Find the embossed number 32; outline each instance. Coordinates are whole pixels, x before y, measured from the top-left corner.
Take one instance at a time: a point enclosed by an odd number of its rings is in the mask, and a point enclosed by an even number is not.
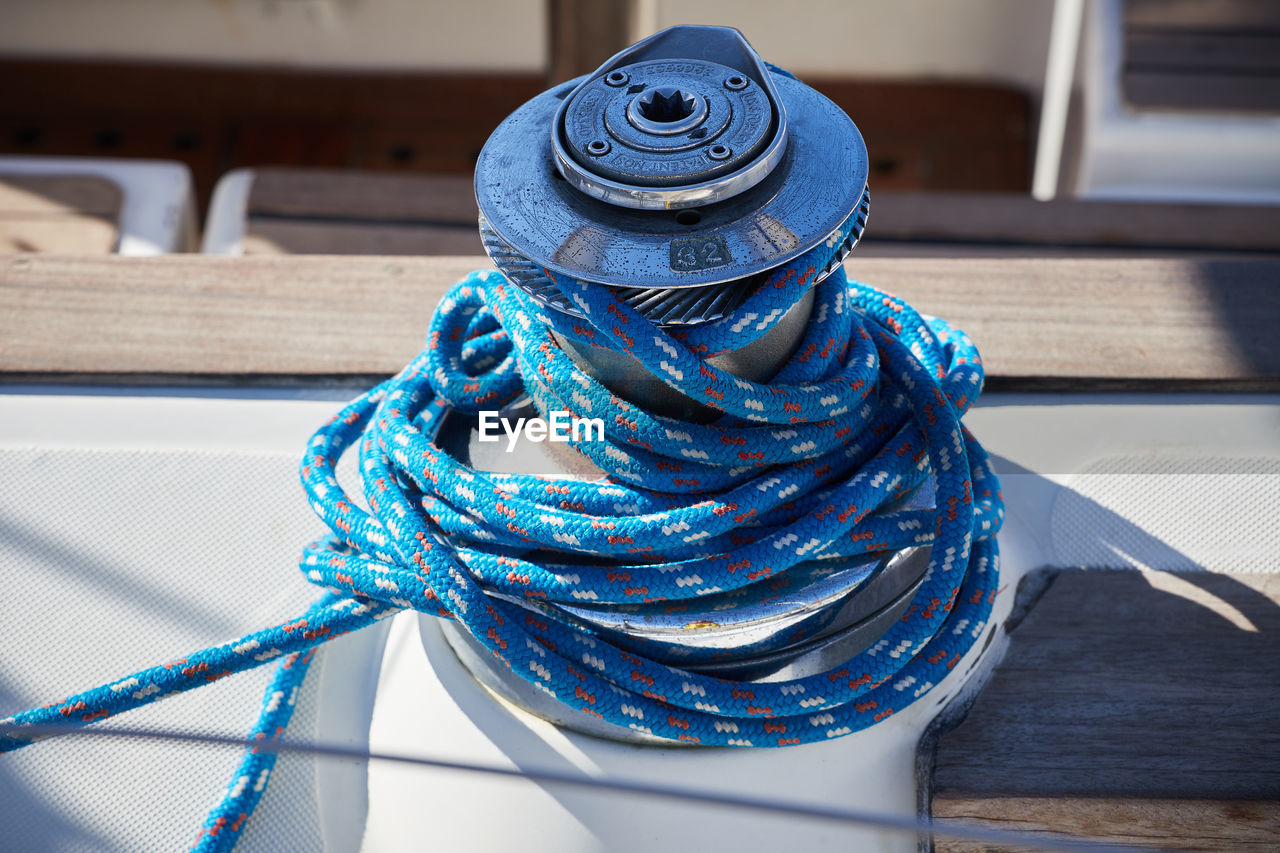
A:
[[[673,268],[685,270],[697,270],[711,268],[723,265],[729,262],[727,248],[721,239],[694,239],[679,242],[673,253]]]
[[[725,262],[719,246],[713,241],[705,241],[695,250],[694,246],[687,245],[682,248],[680,258],[682,265],[693,267],[717,266]]]

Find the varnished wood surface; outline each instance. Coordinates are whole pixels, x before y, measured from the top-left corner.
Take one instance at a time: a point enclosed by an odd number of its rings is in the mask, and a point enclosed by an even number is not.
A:
[[[1224,851],[1274,851],[1280,832],[1280,805],[1273,801],[1128,798],[1010,797],[994,802],[947,797],[935,800],[934,818],[944,825],[949,821],[1043,836],[1046,846],[1057,839],[1072,840],[1088,839],[1137,847],[1149,846],[1161,850]],[[938,838],[935,853],[1043,853],[1043,847],[1005,846]]]
[[[1268,0],[1125,0],[1124,9],[1125,23],[1136,29],[1157,29],[1192,31],[1210,30],[1247,33],[1280,29],[1280,9]]]
[[[419,222],[376,222],[353,220],[341,220],[250,218],[243,242],[243,253],[248,255],[340,254],[421,256],[426,255],[480,255],[484,250],[475,226],[425,225]]]
[[[1045,254],[1055,247],[1122,249],[1160,249],[1179,252],[1220,250],[1227,251],[1280,252],[1280,206],[1099,201],[1062,198],[1044,202],[1019,193],[873,192],[870,222],[866,237],[867,245],[890,244],[909,250],[911,241],[952,242],[967,249],[980,245],[1035,247]]]
[[[219,177],[232,167],[296,166],[380,170],[400,175],[444,172],[469,175],[484,141],[503,118],[550,85],[547,73],[356,72],[339,69],[257,68],[95,60],[12,58],[0,60],[0,153],[154,158],[181,161],[191,169],[201,209]],[[869,144],[875,188],[1028,191],[1032,108],[1027,94],[1007,86],[928,80],[858,80],[845,77],[809,80],[854,118]],[[590,70],[625,42],[624,0],[565,0],[550,23],[554,83]]]
[[[1273,849],[1280,832],[1280,682],[1275,677],[1275,661],[1280,658],[1280,575],[1180,575],[1177,587],[1157,586],[1136,571],[1062,571],[1011,634],[1009,651],[961,725],[938,740],[934,756],[932,814],[940,820],[978,821],[987,825],[1181,849]],[[938,850],[965,851],[989,848],[939,841]]]
[[[171,256],[143,259],[43,256],[0,256],[0,372],[9,374],[312,375],[392,373],[420,348],[430,314],[448,287],[471,269],[489,266],[478,257],[244,257]],[[903,296],[925,312],[943,316],[970,334],[982,351],[990,379],[1007,387],[1112,385],[1168,388],[1187,382],[1209,388],[1280,388],[1280,299],[1276,295],[1280,261],[863,258],[847,262],[851,276]]]
[[[255,170],[247,207],[248,217],[280,219],[343,219],[368,222],[399,221],[429,225],[457,225],[475,230],[478,213],[472,175],[406,175],[358,170],[267,167]]]
[[[477,229],[478,212],[471,175],[407,175],[351,170],[266,168],[255,171],[247,203],[244,254],[481,255],[483,251]]]
[[[879,191],[874,180],[870,224],[859,253],[955,256],[1063,253],[1280,252],[1280,206],[1149,203],[1057,199],[1044,203],[1022,193]],[[366,171],[266,167],[256,170],[247,206],[246,253],[409,254],[479,254],[481,250],[476,230],[477,209],[470,175],[407,175]]]
[[[1127,102],[1136,107],[1213,113],[1251,111],[1274,114],[1280,107],[1280,5],[1270,0],[1130,0],[1124,4],[1123,62],[1120,71],[1122,91]]]
[[[126,61],[7,58],[0,60],[0,149],[3,153],[164,159],[181,161],[191,170],[201,208],[224,171],[239,166],[282,165],[469,173],[486,138],[504,117],[547,86],[541,73],[457,73],[191,65],[187,63],[131,63]]]

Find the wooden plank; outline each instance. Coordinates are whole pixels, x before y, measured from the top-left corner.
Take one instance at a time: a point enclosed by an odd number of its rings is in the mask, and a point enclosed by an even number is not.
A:
[[[431,313],[450,284],[486,262],[475,257],[415,259],[283,257],[230,258],[168,256],[116,264],[84,258],[0,258],[0,299],[13,298],[0,316],[0,364],[5,372],[94,372],[135,374],[364,374],[393,372],[420,348]]]
[[[1280,731],[1276,716],[1280,692],[1273,665],[1280,653],[1280,575],[1180,574],[1176,586],[1152,583],[1141,571],[1061,571],[1011,635],[1009,651],[962,724],[938,742],[933,774],[934,796],[1115,797],[1266,799],[1280,798]]]
[[[117,223],[123,198],[120,186],[98,176],[10,174],[0,173],[0,252],[29,252],[79,254],[110,253],[114,251],[117,239]]]
[[[873,187],[870,223],[865,241],[945,241],[994,244],[1123,248],[1161,248],[1183,251],[1202,249],[1280,252],[1280,206],[1189,204],[1087,201],[1063,198],[1040,202],[1022,193],[985,193],[875,192]]]
[[[1247,34],[1220,34],[1195,31],[1185,32],[1136,31],[1126,34],[1124,49],[1125,71],[1168,71],[1197,71],[1244,74],[1274,74],[1280,71],[1280,33],[1259,35]]]
[[[1121,85],[1127,103],[1140,107],[1188,110],[1273,112],[1280,108],[1280,8],[1268,0],[1158,0],[1139,0],[1125,4],[1124,51]]]
[[[247,207],[249,216],[294,219],[329,219],[421,222],[428,225],[451,224],[475,229],[478,215],[473,178],[469,175],[434,174],[428,175],[403,175],[354,170],[283,168],[256,169]]]
[[[941,820],[976,820],[989,825],[1183,849],[1272,849],[1280,823],[1280,726],[1275,725],[1280,683],[1272,675],[1280,648],[1280,575],[1179,575],[1177,585],[1149,581],[1141,572],[1127,571],[1061,572],[1011,633],[1008,653],[962,723],[936,741],[932,774],[932,813]],[[986,849],[940,841],[938,850]]]
[[[484,253],[476,226],[478,215],[471,176],[455,175],[399,175],[362,171],[310,169],[267,168],[256,171],[247,206],[248,218],[244,243],[244,254],[477,255]]]
[[[480,255],[483,249],[474,221],[466,226],[433,225],[416,222],[322,221],[314,218],[285,220],[250,218],[243,246],[245,255],[286,254],[390,255]]]
[[[1210,383],[1251,380],[1261,387],[1272,387],[1280,377],[1280,340],[1273,332],[1280,313],[1275,287],[1280,277],[1280,262],[1161,260],[1040,259],[856,259],[845,264],[851,276],[896,293],[929,314],[944,317],[970,334],[981,350],[990,376],[1005,380],[1065,380],[1070,384],[1085,380],[1197,380]]]
[[[422,171],[470,173],[482,144],[499,121],[547,86],[544,74],[364,72],[353,71],[35,59],[0,59],[0,151],[22,154],[149,157],[183,161],[191,170],[203,205],[220,174],[235,166],[291,165],[378,168],[405,172]]]
[[[952,254],[973,251],[974,244],[1012,246],[1063,246],[1087,248],[1187,251],[1215,250],[1280,252],[1280,206],[1086,201],[1062,198],[1042,203],[1023,193],[880,191],[873,180],[872,217],[863,245],[902,254],[922,243],[953,243]],[[248,206],[249,218],[346,223],[385,222],[393,226],[435,228],[443,224],[475,228],[477,213],[471,176],[443,174],[413,175],[360,171],[268,167],[257,170]],[[359,247],[373,242],[354,242],[329,249],[314,243],[306,251],[340,254],[373,252]],[[452,253],[471,253],[475,248],[461,248]]]
[[[419,349],[432,309],[450,285],[470,269],[489,266],[478,257],[248,257],[170,256],[145,259],[9,256],[0,259],[0,372],[26,374],[67,372],[116,374],[307,375],[391,373]],[[1248,261],[1015,259],[862,259],[848,262],[850,275],[899,294],[929,313],[943,316],[971,334],[983,352],[989,375],[997,382],[1156,383],[1198,382],[1211,387],[1280,388],[1280,300],[1274,296],[1280,261]]]
[[[946,797],[935,800],[933,817],[944,825],[951,821],[998,830],[1011,830],[1043,837],[1047,847],[1055,840],[1089,839],[1134,846],[1154,845],[1163,850],[1228,851],[1274,851],[1280,832],[1280,804],[1273,801],[1127,798],[1123,799],[1061,797],[1043,798],[1009,797],[1001,800],[1002,813],[995,815],[990,800]],[[1006,853],[1043,853],[1043,847],[1001,846],[939,838],[935,845],[936,853],[988,853],[997,849]]]
[[[618,34],[620,0],[576,0],[582,15],[565,17],[554,56],[568,64],[547,75],[395,73],[309,69],[214,67],[191,65],[33,59],[0,60],[0,151],[27,154],[150,157],[179,160],[191,167],[202,206],[218,177],[231,167],[281,165],[469,174],[484,140],[501,120],[550,84],[590,70],[630,38]],[[872,152],[874,187],[889,188],[1016,191],[1029,189],[1031,109],[1027,94],[1008,87],[927,81],[894,81],[818,78],[809,81],[848,111],[865,134]],[[583,29],[606,17],[615,35],[601,38]]]
[[[1187,72],[1154,72],[1142,70],[1125,70],[1122,75],[1122,84],[1125,100],[1135,106],[1193,110],[1274,112],[1280,110],[1280,75],[1253,76],[1234,74],[1213,74],[1195,71]]]
[[[1236,31],[1255,32],[1280,31],[1280,6],[1271,0],[1127,0],[1124,4],[1125,27],[1171,31],[1175,30],[1210,31]]]
[[[910,81],[878,81],[806,76],[805,82],[833,101],[855,121],[867,144],[870,161],[870,178],[872,189],[962,191],[1025,192],[1030,190],[1031,107],[1028,95],[1014,88],[988,85]]]

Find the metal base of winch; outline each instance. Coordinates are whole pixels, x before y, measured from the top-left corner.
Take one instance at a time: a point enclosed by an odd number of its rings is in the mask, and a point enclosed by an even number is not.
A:
[[[896,597],[866,618],[830,636],[820,638],[799,649],[787,649],[772,655],[735,662],[722,666],[686,667],[692,671],[749,682],[787,680],[829,671],[875,643],[908,609],[929,562],[928,547],[899,552],[884,561],[880,584],[867,588],[858,601],[846,600],[846,609],[861,607],[871,595],[886,596],[896,593]],[[463,628],[452,622],[445,622],[440,629],[460,661],[483,686],[506,701],[545,720],[590,735],[635,743],[667,746],[688,744],[621,727],[586,714],[544,692],[497,661],[492,653]],[[736,678],[729,670],[745,667],[767,671],[768,675],[758,678]],[[802,612],[806,602],[797,602],[797,613]]]
[[[870,553],[864,557],[809,561],[743,588],[709,595],[674,609],[663,603],[599,606],[544,602],[489,592],[493,596],[538,614],[591,632],[623,649],[684,669],[742,682],[794,679],[829,671],[875,643],[906,611],[929,566],[930,547],[924,546],[895,552]],[[462,463],[478,471],[586,480],[599,479],[605,473],[567,444],[521,441],[509,453],[501,443],[479,441],[475,416],[450,411],[442,421],[435,442]],[[443,632],[461,661],[488,690],[540,717],[585,733],[640,743],[666,743],[670,741],[594,719],[553,698],[507,668],[464,629],[447,622]],[[932,509],[935,503],[931,481],[887,509]],[[538,416],[530,399],[523,397],[502,410],[505,418]]]
[[[828,99],[787,74],[770,69],[737,31],[718,27],[672,27],[623,51],[591,74],[541,93],[497,127],[477,159],[476,186],[482,244],[498,268],[519,289],[548,310],[582,316],[552,275],[607,288],[656,326],[672,329],[713,322],[731,314],[776,270],[813,249],[820,259],[803,277],[810,287],[777,323],[752,342],[708,362],[749,381],[768,382],[792,356],[809,323],[817,284],[837,269],[862,236],[869,212],[866,146],[852,121]],[[812,560],[735,590],[709,595],[692,602],[609,605],[553,603],[488,593],[660,663],[742,682],[792,679],[832,670],[878,640],[907,609],[928,568],[930,549],[926,546],[853,558]],[[509,452],[502,442],[479,442],[476,417],[453,411],[442,419],[435,440],[447,453],[477,471],[592,480],[606,474],[568,444],[520,442]],[[443,632],[462,663],[493,693],[545,719],[589,734],[642,743],[671,742],[580,714],[510,671],[466,631],[448,623]],[[576,344],[556,334],[555,341],[583,371],[621,398],[656,415],[704,423],[721,416],[662,382],[628,354]],[[933,508],[931,482],[897,502],[900,507]],[[509,420],[540,415],[525,396],[499,413]],[[568,564],[575,558],[558,552],[547,560]]]

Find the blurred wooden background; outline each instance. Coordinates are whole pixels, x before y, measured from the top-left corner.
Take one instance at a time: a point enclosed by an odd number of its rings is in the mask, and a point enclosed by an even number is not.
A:
[[[517,106],[553,83],[587,72],[628,43],[633,3],[628,0],[551,0],[547,4],[545,70],[354,69],[145,60],[0,56],[0,153],[158,158],[185,162],[195,179],[198,210],[204,210],[217,179],[239,166],[302,166],[399,172],[470,174],[479,150],[492,129]],[[884,78],[802,71],[805,80],[829,96],[855,120],[867,140],[871,157],[873,187],[886,189],[1024,192],[1029,188],[1032,102],[1030,92],[1012,85],[957,80]]]

